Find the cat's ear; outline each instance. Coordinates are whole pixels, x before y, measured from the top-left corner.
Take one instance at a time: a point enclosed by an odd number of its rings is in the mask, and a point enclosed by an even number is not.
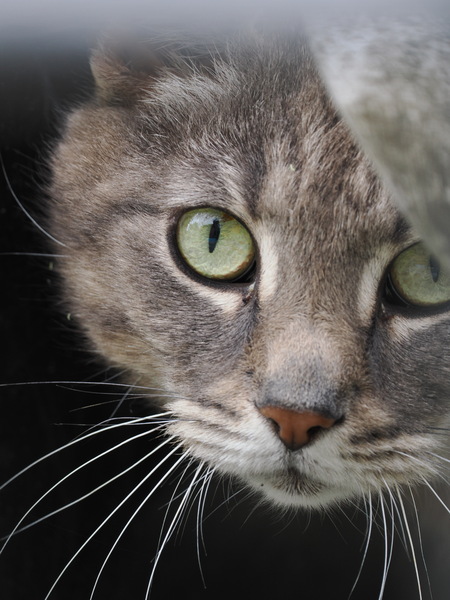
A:
[[[141,97],[151,95],[155,82],[160,78],[170,73],[177,76],[182,77],[194,71],[210,75],[214,72],[214,56],[203,44],[172,42],[166,40],[162,42],[160,36],[152,41],[120,36],[106,39],[92,52],[90,64],[95,83],[96,95],[98,101],[105,104],[127,105],[132,104]]]
[[[92,52],[90,63],[95,83],[96,97],[101,103],[110,104],[131,104],[151,87],[153,80],[158,76],[158,72],[163,65],[151,48],[144,47],[133,40],[114,39],[108,39]]]

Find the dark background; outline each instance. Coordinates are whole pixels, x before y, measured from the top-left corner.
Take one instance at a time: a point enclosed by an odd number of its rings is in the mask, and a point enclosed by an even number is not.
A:
[[[83,351],[83,341],[58,303],[58,284],[51,257],[33,256],[29,253],[48,253],[45,236],[31,223],[10,192],[6,177],[17,198],[39,223],[44,223],[46,160],[68,109],[89,95],[92,87],[87,58],[96,33],[86,32],[70,40],[61,32],[49,36],[4,39],[0,46],[0,148],[5,174],[0,171],[0,376],[0,398],[0,483],[7,480],[33,461],[85,432],[89,426],[109,418],[121,394],[120,388],[83,385],[75,382],[106,381],[115,375]],[[363,557],[366,520],[359,508],[336,509],[331,515],[281,515],[272,509],[260,507],[229,481],[213,480],[208,492],[203,525],[205,549],[200,550],[205,589],[197,559],[197,500],[163,553],[156,572],[151,598],[262,599],[279,597],[347,600]],[[87,500],[40,523],[13,538],[0,556],[0,597],[4,600],[42,600],[64,566],[85,540],[164,455],[159,453]],[[168,502],[188,486],[188,476],[177,489],[177,477],[170,477],[134,520],[113,553],[102,576],[95,597],[99,600],[143,600]],[[0,537],[7,534],[35,501],[74,468],[137,432],[126,427],[124,432],[103,433],[44,460],[0,491]],[[50,597],[62,600],[87,600],[99,569],[121,529],[164,471],[164,466],[107,523],[70,566]],[[135,441],[96,461],[57,487],[26,519],[27,524],[73,501],[140,459],[161,441],[155,438]],[[448,564],[450,531],[448,515],[430,493],[421,493],[422,538],[435,600],[446,600],[450,595]],[[413,600],[419,597],[414,568],[397,535],[384,599],[389,600]],[[381,583],[385,551],[380,526],[374,526],[366,563],[352,598],[356,600],[377,600]],[[430,599],[414,518],[410,519],[422,580],[423,598]],[[132,399],[122,404],[121,415],[142,415],[142,403]],[[180,499],[170,511],[174,515]]]

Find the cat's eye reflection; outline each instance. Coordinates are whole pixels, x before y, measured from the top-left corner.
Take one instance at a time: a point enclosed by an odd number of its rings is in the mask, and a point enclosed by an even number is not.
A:
[[[423,243],[416,243],[399,254],[391,265],[388,275],[388,282],[391,289],[392,297],[407,305],[424,308],[438,307],[450,302],[450,274],[442,268],[439,262],[427,249]]]
[[[235,281],[241,278],[252,269],[255,259],[255,247],[249,231],[236,219],[228,213],[212,208],[201,208],[188,211],[180,218],[177,227],[176,237],[178,248],[182,257],[189,267],[202,276],[214,280]]]

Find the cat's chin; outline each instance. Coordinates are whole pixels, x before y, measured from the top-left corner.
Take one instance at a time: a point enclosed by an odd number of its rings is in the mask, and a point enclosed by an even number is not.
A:
[[[277,474],[254,476],[246,480],[246,484],[263,496],[263,500],[280,507],[289,508],[299,508],[322,509],[347,500],[356,495],[356,491],[329,483],[320,482],[297,471],[291,470]]]

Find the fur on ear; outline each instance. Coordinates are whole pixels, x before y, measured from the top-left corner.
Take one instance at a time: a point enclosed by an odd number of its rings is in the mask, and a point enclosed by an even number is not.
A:
[[[207,51],[205,40],[199,42],[182,36],[177,36],[175,41],[167,36],[163,41],[160,34],[156,36],[137,37],[133,36],[109,36],[92,52],[90,64],[95,83],[97,99],[104,104],[127,105],[132,104],[139,98],[150,93],[155,81],[162,76],[170,73],[179,77],[184,77],[193,72],[200,72],[211,75],[214,70],[214,59],[215,53],[211,53],[211,44]],[[217,43],[213,47],[217,50]]]
[[[90,63],[95,82],[97,99],[101,102],[107,104],[131,104],[148,89],[163,65],[148,48],[147,52],[132,40],[126,45],[122,40],[119,44],[116,40],[102,43],[99,47],[92,52]]]

